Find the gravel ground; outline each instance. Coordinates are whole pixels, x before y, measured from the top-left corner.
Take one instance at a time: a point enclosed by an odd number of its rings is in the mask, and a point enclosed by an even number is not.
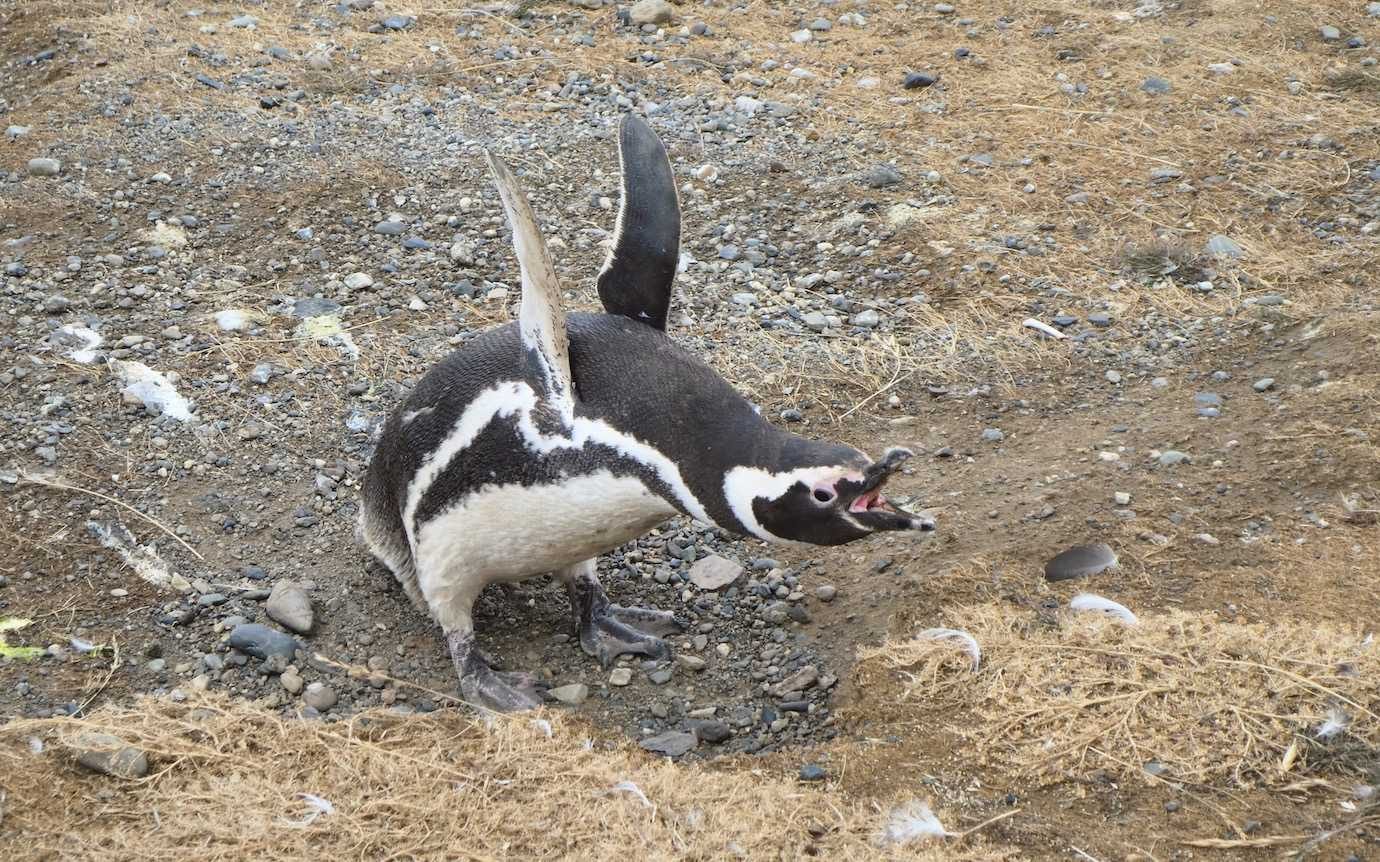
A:
[[[757,752],[836,736],[835,696],[858,642],[878,637],[936,557],[950,565],[1092,511],[1126,523],[1141,485],[1173,486],[1163,471],[1228,458],[1230,441],[1204,422],[1269,420],[1287,399],[1323,386],[1266,354],[1307,340],[1296,326],[1372,320],[1380,167],[1374,147],[1374,15],[1327,8],[1339,35],[1302,24],[1299,10],[1252,14],[1244,44],[1271,44],[1274,29],[1300,40],[1295,74],[1219,56],[1165,34],[1192,25],[1177,3],[1082,16],[901,4],[528,4],[443,13],[350,2],[173,10],[128,1],[104,16],[58,3],[11,4],[5,14],[0,179],[0,495],[4,508],[0,614],[38,620],[22,638],[46,654],[6,669],[0,712],[30,717],[77,711],[108,695],[223,690],[282,710],[333,721],[377,704],[425,712],[448,704],[455,685],[439,634],[352,542],[358,484],[379,423],[415,379],[445,353],[513,313],[519,289],[497,198],[482,168],[481,147],[494,146],[523,174],[575,309],[595,307],[591,283],[617,207],[616,120],[641,111],[667,143],[681,188],[686,232],[671,334],[712,361],[783,424],[871,448],[914,441],[933,456],[898,481],[903,503],[948,510],[962,531],[928,547],[890,542],[819,554],[774,551],[679,519],[599,563],[616,601],[674,610],[688,626],[672,661],[599,669],[573,642],[563,592],[542,582],[484,596],[480,635],[508,668],[539,669],[578,710],[664,750]],[[1094,463],[1120,471],[1078,503],[1046,501],[1059,473]],[[727,589],[696,588],[694,568],[719,556],[744,569]],[[1294,505],[1311,514],[1338,490],[1298,481]],[[1043,78],[1019,93],[1021,52],[1039,52]],[[1206,495],[1238,483],[1219,475],[1197,479]],[[1048,441],[1045,451],[1008,454],[1032,434]],[[1138,530],[1149,547],[1166,540],[1163,526]],[[1204,549],[1229,537],[1194,528]],[[1131,63],[1128,45],[1165,56]],[[1269,532],[1268,519],[1247,522],[1243,535]],[[1233,364],[1242,343],[1266,352]]]

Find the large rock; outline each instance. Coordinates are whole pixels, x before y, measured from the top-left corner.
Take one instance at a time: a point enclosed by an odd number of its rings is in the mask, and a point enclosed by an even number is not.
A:
[[[266,659],[272,656],[278,656],[290,661],[293,657],[297,646],[296,640],[289,635],[257,623],[244,623],[237,626],[231,631],[228,641],[231,647],[249,655],[262,659]]]
[[[742,575],[744,570],[739,564],[717,555],[710,555],[696,562],[691,569],[689,575],[691,583],[703,590],[719,590],[731,585]]]
[[[281,581],[274,585],[265,607],[268,616],[291,630],[301,634],[309,632],[314,622],[314,615],[309,596],[301,586],[292,581]]]
[[[671,22],[674,16],[674,11],[668,0],[640,0],[630,8],[629,19],[634,25],[653,24],[663,24]]]
[[[150,771],[147,755],[142,751],[129,745],[119,738],[109,734],[99,733],[84,733],[72,741],[73,749],[78,763],[88,769],[118,778],[135,779],[144,777]]]

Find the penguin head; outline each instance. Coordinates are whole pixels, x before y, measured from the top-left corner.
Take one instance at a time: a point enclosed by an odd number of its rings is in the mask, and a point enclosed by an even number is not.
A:
[[[851,447],[839,447],[838,463],[800,467],[781,473],[767,473],[749,468],[739,468],[730,473],[724,487],[731,507],[753,534],[766,540],[821,545],[842,545],[882,531],[934,531],[935,523],[931,517],[911,514],[890,503],[882,493],[886,481],[913,453],[903,448],[888,449],[877,462]]]

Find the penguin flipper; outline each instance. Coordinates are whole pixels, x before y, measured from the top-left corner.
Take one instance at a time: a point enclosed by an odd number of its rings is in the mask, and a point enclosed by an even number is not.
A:
[[[619,145],[621,195],[613,245],[597,279],[597,288],[602,304],[608,313],[625,316],[664,331],[679,259],[681,214],[673,172],[664,146],[650,126],[639,117],[628,113],[619,124]]]
[[[521,271],[522,294],[519,315],[519,324],[524,354],[524,363],[530,383],[565,416],[570,414],[574,402],[565,314],[561,305],[560,284],[531,206],[523,190],[505,163],[493,153],[486,150],[489,165],[508,220],[512,228],[514,249]]]

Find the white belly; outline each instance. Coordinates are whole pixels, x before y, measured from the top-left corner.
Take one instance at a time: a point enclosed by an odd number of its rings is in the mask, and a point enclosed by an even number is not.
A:
[[[574,478],[560,485],[526,487],[514,485],[485,488],[423,524],[412,541],[420,589],[433,605],[447,592],[459,597],[494,581],[517,580],[544,574],[597,556],[642,535],[677,512],[661,498],[649,492],[639,480],[605,472]]]

